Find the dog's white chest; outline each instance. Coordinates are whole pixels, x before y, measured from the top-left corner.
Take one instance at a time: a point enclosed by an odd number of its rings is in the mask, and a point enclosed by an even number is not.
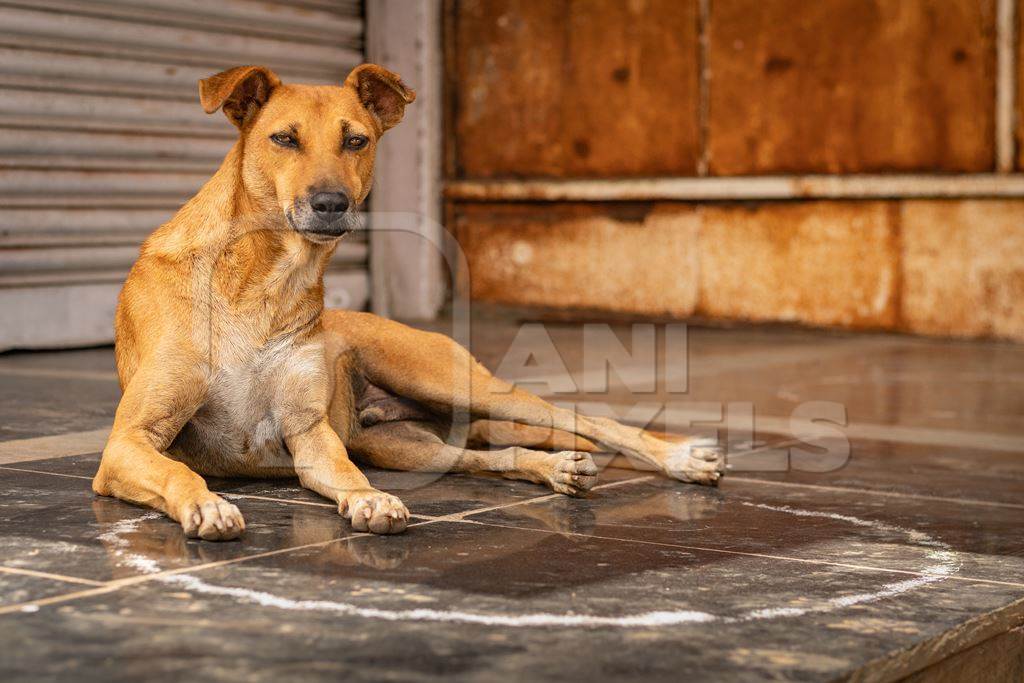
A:
[[[318,414],[322,416],[326,411],[326,373],[322,349],[317,345],[296,346],[289,340],[283,340],[235,357],[216,371],[210,381],[206,401],[189,422],[189,430],[201,443],[200,449],[218,459],[244,459],[258,466],[283,465],[290,461],[285,442],[288,431],[300,429]]]

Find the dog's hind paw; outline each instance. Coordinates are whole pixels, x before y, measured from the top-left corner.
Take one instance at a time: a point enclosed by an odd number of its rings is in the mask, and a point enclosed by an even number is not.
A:
[[[685,482],[716,486],[724,471],[724,465],[722,453],[716,439],[694,439],[694,440],[672,444],[671,449],[663,464],[663,470],[668,476]]]
[[[549,487],[556,492],[572,496],[580,496],[587,492],[596,484],[598,477],[598,469],[592,458],[588,453],[573,451],[562,451],[548,456],[548,470],[544,474],[544,478]]]

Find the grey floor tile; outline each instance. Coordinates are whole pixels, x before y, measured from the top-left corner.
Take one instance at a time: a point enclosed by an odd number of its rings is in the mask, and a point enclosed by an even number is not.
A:
[[[112,423],[120,393],[117,383],[77,379],[67,379],[45,376],[13,376],[0,373],[0,441],[92,430],[107,427]]]
[[[822,458],[799,454],[793,457],[789,446],[766,450],[748,458],[740,455],[735,459],[739,467],[732,473],[737,477],[820,486],[831,486],[896,494],[903,494],[974,500],[1020,506],[1024,515],[1024,451],[1018,453],[956,446],[910,444],[874,440],[854,439],[849,442],[849,452],[835,451],[837,456],[830,465]],[[786,471],[768,471],[770,467],[784,463]],[[798,446],[805,453],[812,454],[815,449],[805,446]],[[827,471],[811,471],[824,464],[828,464]]]
[[[6,607],[43,599],[69,594],[90,588],[90,586],[50,578],[0,571],[0,607]]]
[[[777,487],[756,482],[726,481],[717,489],[698,488],[660,479],[599,491],[558,514],[569,516],[576,531],[602,537],[718,550],[726,560],[730,553],[750,553],[943,575],[954,575],[1024,585],[1024,540],[1019,533],[1019,515],[1001,508],[947,504],[907,497],[897,500],[854,492]],[[488,523],[533,528],[544,528],[535,518],[546,516],[538,511],[551,504],[545,502],[473,515],[467,519]]]
[[[214,543],[185,539],[178,524],[159,513],[93,494],[88,481],[51,475],[0,470],[0,562],[9,567],[31,569],[91,580],[104,581],[142,575],[155,561],[166,567],[177,568],[224,560],[311,543],[328,541],[350,534],[348,523],[334,509],[286,504],[249,498],[241,505],[247,526],[243,541]]]

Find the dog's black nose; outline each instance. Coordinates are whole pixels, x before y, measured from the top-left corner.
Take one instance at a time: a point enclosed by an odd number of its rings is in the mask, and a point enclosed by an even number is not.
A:
[[[314,212],[322,217],[333,217],[333,215],[345,212],[349,206],[349,199],[345,193],[339,192],[319,192],[312,195],[310,199],[310,205]]]

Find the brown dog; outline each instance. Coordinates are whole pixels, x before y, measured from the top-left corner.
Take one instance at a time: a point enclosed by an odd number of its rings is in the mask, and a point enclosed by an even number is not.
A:
[[[376,144],[384,131],[397,124],[416,95],[396,75],[374,64],[355,68],[342,86],[285,85],[264,66],[239,67],[200,81],[200,100],[208,114],[221,107],[241,135],[217,172],[181,210],[146,241],[122,291],[116,316],[116,355],[123,396],[93,485],[95,492],[159,509],[181,523],[187,536],[212,540],[235,539],[245,528],[240,510],[209,491],[201,474],[263,477],[297,476],[302,485],[334,501],[356,530],[395,534],[406,527],[409,512],[397,497],[375,490],[349,458],[349,452],[376,466],[400,470],[491,472],[545,484],[562,494],[579,495],[594,484],[598,470],[586,451],[600,449],[627,454],[684,481],[712,484],[718,480],[717,453],[691,442],[673,443],[610,420],[579,416],[497,379],[448,337],[420,331],[366,313],[323,310],[322,272],[340,238],[358,225],[355,210],[370,190]],[[507,446],[498,450],[461,448],[445,442],[453,418],[460,416],[469,444]]]

